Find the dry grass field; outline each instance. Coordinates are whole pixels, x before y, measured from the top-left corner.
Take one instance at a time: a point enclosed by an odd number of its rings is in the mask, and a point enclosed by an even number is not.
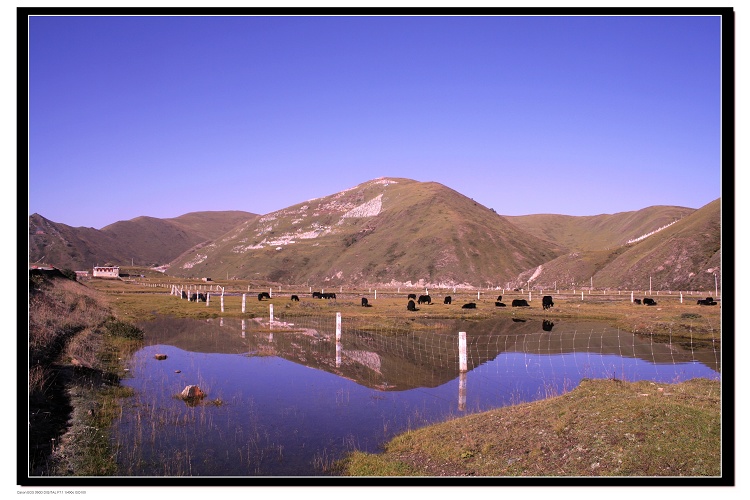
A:
[[[657,303],[656,307],[632,303],[630,292],[605,291],[583,292],[578,291],[538,292],[509,292],[486,290],[429,290],[433,303],[417,305],[418,311],[406,311],[408,293],[420,295],[426,290],[412,289],[325,289],[336,294],[336,299],[313,299],[310,287],[278,288],[234,281],[206,283],[196,280],[192,281],[153,277],[131,283],[106,280],[91,280],[87,285],[104,293],[120,318],[132,321],[152,317],[157,314],[199,318],[218,317],[268,317],[270,304],[274,305],[274,314],[290,317],[320,311],[340,312],[345,316],[361,316],[389,318],[422,318],[426,319],[463,318],[479,319],[502,318],[591,320],[604,322],[630,332],[664,339],[683,338],[695,341],[721,342],[722,310],[721,300],[716,306],[697,306],[697,300],[707,296],[676,292],[647,294],[634,292],[634,298],[653,297]],[[211,294],[209,303],[191,302],[170,294],[172,284]],[[553,295],[554,306],[546,311],[542,307],[542,295]],[[509,307],[515,298],[528,300],[530,307]],[[258,301],[257,294],[270,291],[272,298]],[[495,307],[496,298],[502,294],[505,307]],[[463,309],[461,305],[474,301],[477,309]],[[221,292],[217,287],[224,288],[224,311],[221,310]],[[367,298],[371,307],[361,307],[362,297]],[[453,298],[449,306],[442,302],[447,294]],[[245,294],[245,313],[242,312],[242,294]],[[289,300],[292,294],[299,296],[299,302]]]

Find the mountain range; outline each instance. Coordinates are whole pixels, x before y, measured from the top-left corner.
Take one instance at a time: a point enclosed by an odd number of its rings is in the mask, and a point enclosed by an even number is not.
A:
[[[170,219],[143,217],[117,222],[98,230],[91,228],[75,228],[48,220],[36,213],[29,217],[29,264],[41,263],[79,271],[103,264],[157,267],[175,277],[246,279],[264,284],[303,285],[317,288],[339,286],[512,287],[588,287],[618,289],[713,290],[721,274],[721,198],[698,209],[672,206],[654,206],[635,211],[591,216],[544,214],[506,217],[439,183],[397,178],[379,178],[322,198],[314,199],[263,215],[240,211],[197,212]]]

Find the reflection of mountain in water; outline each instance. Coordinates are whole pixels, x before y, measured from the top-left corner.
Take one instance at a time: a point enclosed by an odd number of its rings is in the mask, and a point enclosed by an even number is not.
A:
[[[164,344],[195,352],[275,356],[351,379],[364,386],[385,390],[405,390],[420,387],[435,387],[455,379],[459,374],[458,332],[467,332],[467,362],[469,371],[496,358],[500,353],[515,352],[536,355],[555,355],[585,352],[635,358],[654,364],[700,362],[719,373],[720,369],[720,354],[717,350],[681,345],[660,343],[609,327],[602,323],[553,321],[554,329],[541,321],[513,321],[509,319],[481,321],[443,320],[438,322],[400,321],[388,331],[381,327],[375,328],[361,321],[345,321],[340,342],[336,342],[335,318],[316,316],[276,322],[271,329],[267,321],[230,319],[197,320],[162,317],[140,325],[145,331],[147,344]]]

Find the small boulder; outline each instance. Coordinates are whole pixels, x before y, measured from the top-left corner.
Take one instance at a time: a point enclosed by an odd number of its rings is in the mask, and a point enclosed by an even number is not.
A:
[[[167,359],[167,355],[165,354],[157,354],[153,357],[158,360],[162,360]]]
[[[182,399],[200,399],[204,397],[205,393],[201,390],[199,386],[195,385],[187,385],[181,394]]]

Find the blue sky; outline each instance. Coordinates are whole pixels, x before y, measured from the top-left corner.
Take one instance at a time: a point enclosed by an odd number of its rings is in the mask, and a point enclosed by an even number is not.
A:
[[[480,17],[354,16],[332,17],[50,17],[29,18],[29,212],[72,226],[99,227],[143,215],[164,218],[205,210],[240,210],[263,214],[384,176],[439,182],[505,215],[544,213],[591,215],[636,210],[653,205],[675,205],[698,208],[721,196],[721,26],[719,17]]]

